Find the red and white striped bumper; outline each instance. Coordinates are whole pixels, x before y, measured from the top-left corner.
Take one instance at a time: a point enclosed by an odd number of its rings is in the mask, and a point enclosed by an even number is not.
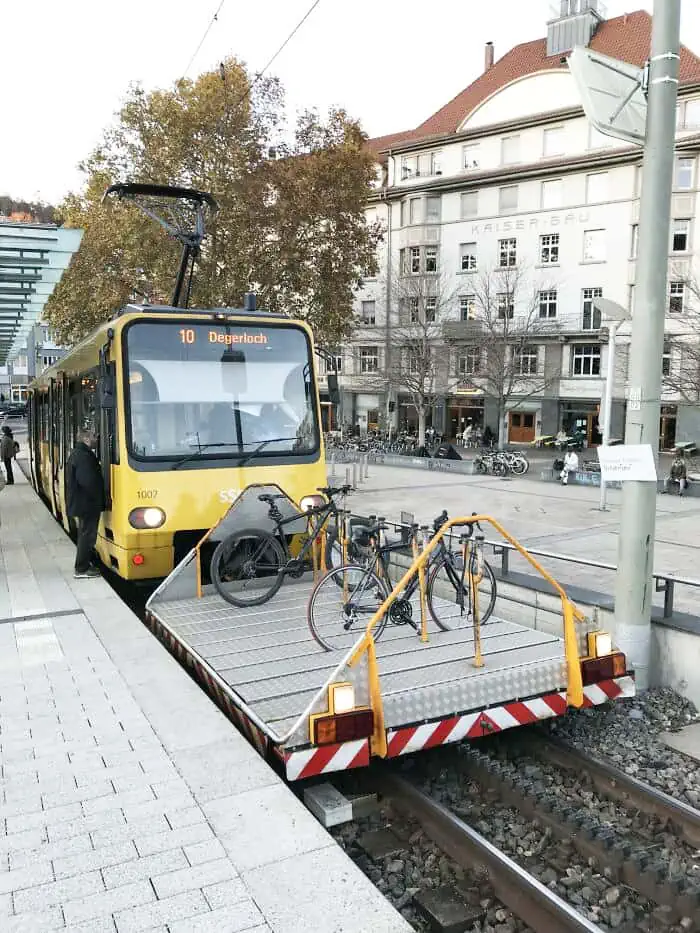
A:
[[[565,714],[567,709],[566,692],[558,692],[519,702],[514,702],[480,711],[474,711],[457,716],[420,725],[392,730],[387,732],[388,757],[394,757],[466,739],[473,739],[518,726],[530,724]],[[367,739],[347,743],[287,752],[281,750],[288,780],[298,780],[316,775],[368,765],[370,760],[369,743]],[[624,676],[584,687],[584,707],[591,707],[611,700],[635,695],[635,682],[631,675]]]
[[[567,711],[566,692],[562,691],[519,702],[514,702],[480,711],[474,711],[447,719],[416,726],[389,731],[387,737],[388,752],[387,757],[393,757],[466,739],[476,738],[561,715]],[[635,695],[635,682],[631,675],[620,677],[584,687],[584,707],[599,705],[609,700]]]

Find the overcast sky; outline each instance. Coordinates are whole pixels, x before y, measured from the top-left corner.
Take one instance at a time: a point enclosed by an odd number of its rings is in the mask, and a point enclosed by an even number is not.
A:
[[[58,0],[6,3],[2,9],[3,46],[0,61],[0,193],[55,202],[82,182],[76,165],[98,141],[132,81],[141,81],[147,88],[166,87],[183,74],[220,0]],[[498,58],[515,44],[544,36],[552,0],[322,0],[270,70],[283,81],[291,114],[299,108],[341,105],[360,120],[370,136],[414,127],[470,83],[483,68],[483,43],[493,40]],[[261,69],[311,4],[311,0],[227,0],[188,73],[189,77],[216,65],[225,55],[239,55],[253,71]],[[682,39],[700,53],[700,1],[683,0]],[[608,17],[644,7],[651,11],[654,0],[607,0]]]

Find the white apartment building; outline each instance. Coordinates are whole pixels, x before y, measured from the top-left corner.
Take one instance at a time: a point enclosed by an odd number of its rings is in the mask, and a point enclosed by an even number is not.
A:
[[[529,313],[535,323],[527,347],[519,352],[524,384],[506,401],[507,439],[524,443],[538,435],[583,429],[591,444],[599,440],[598,414],[606,368],[607,334],[592,306],[596,296],[612,299],[633,312],[642,150],[598,133],[586,120],[565,56],[578,43],[641,67],[650,53],[651,17],[642,11],[606,20],[599,0],[561,0],[544,38],[519,45],[495,63],[492,43],[486,46],[485,69],[479,78],[415,130],[370,141],[382,167],[381,179],[367,209],[368,220],[381,220],[385,227],[380,274],[357,295],[357,328],[350,343],[339,352],[344,420],[367,428],[390,420],[396,428],[416,426],[417,415],[408,392],[382,378],[402,348],[402,289],[411,276],[435,280],[437,293],[449,292],[449,310],[435,340],[441,361],[437,399],[428,420],[441,433],[453,438],[468,422],[498,431],[498,405],[480,377],[488,347],[474,347],[474,327],[484,286],[497,291],[502,270],[517,268],[523,281],[499,313],[515,319]],[[700,59],[684,47],[681,52],[676,164],[669,248],[669,285],[664,373],[679,364],[689,298],[686,279],[698,274],[696,252],[700,139]],[[659,444],[667,449],[677,440],[700,440],[700,408],[664,388]],[[618,348],[611,434],[620,438],[624,431],[627,350],[623,327]]]

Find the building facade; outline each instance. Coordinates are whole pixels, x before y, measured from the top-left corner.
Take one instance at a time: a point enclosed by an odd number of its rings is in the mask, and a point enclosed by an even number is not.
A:
[[[539,435],[580,429],[591,444],[600,441],[599,411],[607,362],[607,332],[594,299],[611,299],[633,314],[642,150],[597,132],[585,118],[565,57],[574,44],[586,44],[597,51],[642,67],[649,53],[652,19],[643,11],[604,21],[598,0],[561,0],[560,15],[547,25],[547,37],[518,46],[495,63],[491,43],[486,46],[484,72],[475,82],[415,130],[370,141],[382,167],[382,177],[367,207],[368,221],[381,220],[385,228],[379,274],[356,296],[357,325],[351,342],[338,354],[343,392],[342,419],[363,427],[415,428],[418,421],[415,376],[426,385],[427,424],[453,438],[470,422],[513,442],[525,443]],[[684,345],[700,336],[691,319],[698,268],[695,250],[700,144],[700,59],[684,47],[681,54],[676,153],[669,249],[669,282],[663,374],[671,376],[684,360]],[[669,379],[663,394],[659,444],[666,449],[680,439],[700,440],[700,409],[690,393],[678,390],[678,380]],[[630,325],[622,326],[617,344],[611,436],[623,436]]]

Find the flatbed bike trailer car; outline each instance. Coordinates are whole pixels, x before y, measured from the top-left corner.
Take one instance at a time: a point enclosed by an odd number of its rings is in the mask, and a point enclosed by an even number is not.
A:
[[[222,710],[264,757],[279,764],[289,781],[367,765],[374,756],[391,758],[457,741],[471,739],[565,714],[570,707],[588,707],[635,694],[634,676],[606,633],[594,633],[591,621],[583,619],[555,581],[492,518],[477,516],[498,529],[551,584],[561,599],[562,634],[553,634],[508,620],[499,601],[491,618],[481,626],[482,666],[476,668],[472,626],[445,632],[431,628],[425,644],[410,625],[389,625],[376,645],[371,635],[347,632],[337,649],[326,653],[312,638],[307,623],[307,603],[313,584],[311,573],[286,581],[270,602],[242,609],[226,603],[206,579],[206,549],[237,528],[266,528],[267,509],[258,500],[259,493],[280,492],[277,486],[248,487],[216,528],[176,568],[147,601],[146,623],[196,678]],[[475,519],[452,519],[438,535]],[[299,534],[305,529],[305,517],[299,512]],[[290,499],[281,506],[298,511]],[[427,560],[429,545],[419,559]]]

